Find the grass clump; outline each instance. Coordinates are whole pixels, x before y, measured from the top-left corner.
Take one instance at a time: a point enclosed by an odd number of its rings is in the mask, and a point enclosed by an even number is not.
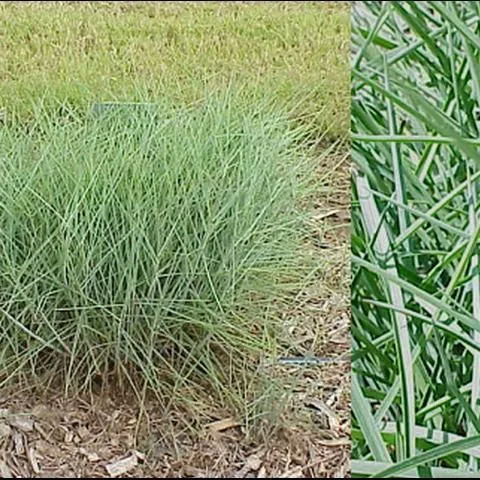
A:
[[[223,89],[230,84],[246,87],[251,98],[274,97],[279,104],[297,104],[297,113],[316,118],[317,129],[332,136],[345,135],[349,122],[348,101],[348,47],[350,12],[348,2],[1,2],[0,7],[0,22],[3,26],[0,44],[0,82],[0,109],[5,108],[11,116],[30,117],[33,103],[43,102],[53,112],[61,103],[84,109],[92,102],[145,100],[152,101],[168,96],[183,104],[189,104],[203,98],[206,92]]]
[[[135,111],[59,122],[38,111],[34,123],[11,125],[0,130],[0,168],[3,181],[0,190],[0,371],[3,384],[30,370],[34,374],[61,375],[67,386],[89,390],[99,373],[116,372],[116,378],[127,380],[136,391],[145,385],[165,400],[188,401],[175,395],[198,385],[225,400],[234,387],[232,371],[268,348],[276,327],[271,314],[273,300],[282,296],[302,272],[297,249],[302,221],[295,208],[309,178],[309,162],[298,142],[305,132],[292,129],[285,117],[264,105],[248,106],[228,95],[210,97],[197,107],[181,108],[159,103],[155,111]]]
[[[480,39],[478,2],[428,2],[360,2],[354,16],[353,35],[352,133],[355,168],[353,178],[353,277],[352,286],[353,376],[353,472],[354,476],[387,477],[473,477],[479,475],[480,441],[480,279],[478,269],[479,202],[478,197],[480,155],[477,113],[480,106],[480,79],[478,72]]]

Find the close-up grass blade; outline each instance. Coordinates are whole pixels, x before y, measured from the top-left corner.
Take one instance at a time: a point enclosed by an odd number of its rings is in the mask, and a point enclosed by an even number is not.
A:
[[[480,106],[480,2],[408,1],[365,1],[353,3],[351,74],[352,206],[352,476],[378,478],[478,478],[480,474],[480,330],[479,221],[480,142],[478,125]]]

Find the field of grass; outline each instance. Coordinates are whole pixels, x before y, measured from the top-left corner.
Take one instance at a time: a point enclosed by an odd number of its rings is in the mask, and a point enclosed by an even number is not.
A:
[[[153,101],[167,97],[179,102],[188,104],[201,100],[207,91],[222,90],[228,85],[243,90],[247,97],[275,97],[278,103],[293,106],[296,114],[315,118],[318,129],[333,136],[345,134],[349,124],[349,57],[349,6],[347,2],[1,2],[0,7],[0,58],[0,109],[4,109],[11,115],[29,116],[35,104],[41,102],[54,111],[64,102],[84,110],[95,101]]]
[[[354,50],[352,79],[352,131],[354,168],[352,198],[353,233],[352,238],[353,269],[352,292],[353,373],[352,382],[353,422],[353,449],[352,474],[359,477],[377,477],[479,478],[480,473],[480,278],[478,270],[479,206],[478,192],[480,173],[478,111],[480,103],[479,53],[480,49],[479,2],[423,2],[359,2],[352,27]]]

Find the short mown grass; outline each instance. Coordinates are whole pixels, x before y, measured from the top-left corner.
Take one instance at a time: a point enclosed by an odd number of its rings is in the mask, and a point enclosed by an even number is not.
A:
[[[480,476],[480,279],[478,270],[479,204],[478,196],[480,155],[478,151],[480,91],[479,60],[480,38],[478,2],[426,2],[361,2],[354,15],[353,34],[354,41],[352,99],[353,174],[352,297],[353,366],[352,396],[353,404],[353,476],[380,477],[476,478]]]
[[[348,98],[349,2],[1,2],[0,7],[0,21],[2,28],[0,35],[0,109],[6,109],[9,115],[30,116],[36,103],[41,102],[53,112],[65,103],[83,110],[95,101],[155,101],[167,96],[182,104],[190,104],[202,99],[206,92],[225,89],[228,84],[243,89],[248,97],[275,97],[278,104],[294,105],[296,114],[316,118],[317,129],[332,136],[345,134],[349,125]]]
[[[173,397],[179,404],[192,398],[184,394],[196,385],[221,399],[235,396],[235,369],[272,351],[270,343],[278,331],[274,303],[303,279],[309,265],[299,249],[303,226],[297,206],[311,186],[312,159],[300,140],[309,132],[304,128],[294,130],[286,117],[265,104],[246,105],[231,92],[221,96],[210,96],[201,105],[185,108],[165,103],[144,111],[122,111],[60,121],[39,110],[32,124],[13,124],[0,129],[0,251],[0,386],[27,375],[61,378],[68,389],[88,391],[98,379],[112,374],[138,393],[146,389],[156,393],[167,405]],[[184,398],[172,394],[183,390]]]

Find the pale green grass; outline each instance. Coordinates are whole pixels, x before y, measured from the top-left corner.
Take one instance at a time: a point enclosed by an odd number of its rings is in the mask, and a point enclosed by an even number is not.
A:
[[[237,413],[248,432],[266,416],[274,425],[288,387],[256,371],[261,356],[275,356],[277,328],[294,296],[324,264],[322,259],[306,259],[302,238],[312,235],[297,206],[309,204],[325,185],[312,179],[310,156],[316,147],[316,162],[326,167],[322,179],[334,174],[318,145],[323,138],[345,138],[349,124],[349,4],[340,2],[0,2],[0,120],[8,119],[0,133],[0,309],[0,365],[2,386],[14,380],[60,379],[69,391],[88,390],[102,379],[115,379],[143,399],[147,391],[156,393],[163,407],[179,409],[190,428],[201,417]],[[112,119],[89,117],[92,104],[112,101],[158,103],[156,121],[141,112]]]
[[[261,353],[273,355],[271,343],[279,329],[275,322],[280,317],[273,303],[305,279],[309,267],[299,250],[304,221],[296,206],[309,191],[313,169],[308,150],[301,144],[307,128],[293,129],[285,114],[278,114],[266,104],[246,105],[232,93],[207,98],[203,105],[184,109],[160,103],[155,113],[125,112],[106,117],[72,118],[67,123],[55,121],[38,111],[35,123],[26,126],[19,124],[0,129],[0,252],[0,380],[4,385],[26,374],[62,378],[67,388],[89,390],[98,375],[116,374],[116,379],[125,379],[138,394],[145,388],[156,393],[165,407],[175,401],[175,408],[187,407],[203,389],[223,406],[246,408],[240,383],[246,369],[254,366]]]
[[[480,278],[478,270],[479,208],[477,193],[480,175],[478,112],[480,105],[480,77],[479,64],[480,38],[478,2],[361,2],[354,15],[353,34],[352,134],[355,168],[353,176],[352,295],[353,369],[353,475],[386,478],[480,477]]]
[[[346,134],[349,123],[349,33],[350,8],[345,2],[3,2],[0,6],[0,107],[15,115],[28,116],[39,101],[54,110],[65,103],[85,109],[91,102],[112,101],[157,100],[165,96],[186,104],[202,99],[207,91],[224,89],[228,84],[244,90],[246,96],[276,98],[279,104],[297,105],[294,113],[316,118],[317,129],[333,136]]]

